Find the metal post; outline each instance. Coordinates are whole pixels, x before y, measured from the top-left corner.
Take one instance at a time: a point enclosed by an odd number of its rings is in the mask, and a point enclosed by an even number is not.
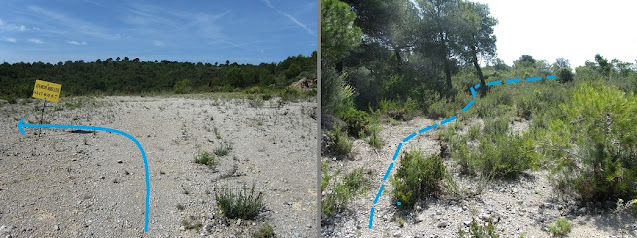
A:
[[[45,98],[43,106],[42,111],[41,117],[40,124],[43,124],[43,119],[46,103],[46,98]],[[41,132],[42,128],[39,128],[39,136],[41,136]]]

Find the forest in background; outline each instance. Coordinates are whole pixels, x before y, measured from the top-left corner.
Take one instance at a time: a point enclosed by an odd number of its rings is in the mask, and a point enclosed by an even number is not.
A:
[[[102,60],[98,59],[92,62],[76,61],[59,62],[55,64],[39,62],[27,63],[21,62],[10,64],[6,62],[0,65],[0,93],[2,99],[15,102],[16,98],[31,98],[34,83],[36,79],[62,84],[62,96],[74,96],[91,94],[104,95],[138,94],[145,93],[170,92],[181,93],[247,90],[251,92],[278,91],[303,78],[312,79],[317,79],[316,67],[317,55],[316,51],[309,56],[292,56],[278,63],[262,63],[258,65],[231,63],[227,61],[223,64],[181,62],[173,61],[140,61],[139,58],[129,59],[128,57]]]
[[[637,216],[637,128],[635,120],[637,113],[637,66],[633,63],[607,59],[598,53],[582,66],[572,67],[567,59],[559,58],[553,63],[524,54],[510,66],[497,57],[493,27],[499,23],[490,13],[488,5],[469,1],[445,0],[342,0],[322,0],[321,43],[322,48],[321,93],[323,140],[322,156],[337,159],[349,158],[353,139],[362,139],[375,149],[384,149],[386,143],[395,145],[396,141],[384,141],[377,134],[385,123],[395,124],[420,116],[437,120],[460,114],[460,110],[473,98],[469,89],[480,82],[476,104],[454,123],[441,129],[439,133],[445,153],[430,155],[418,152],[402,154],[397,172],[391,180],[393,198],[405,204],[401,209],[408,209],[423,198],[441,194],[462,199],[477,191],[463,192],[453,190],[453,180],[445,175],[447,170],[441,161],[448,160],[463,174],[476,177],[476,181],[488,181],[505,178],[514,179],[531,169],[546,169],[558,195],[578,201],[581,206],[600,207],[600,202],[616,204],[618,209],[626,203]],[[324,223],[343,210],[347,201],[368,189],[369,179],[362,172],[364,168],[355,168],[339,178],[340,169],[334,173],[328,168],[331,160],[323,161],[322,190],[322,213]],[[518,78],[545,77],[556,74],[557,80],[492,87],[484,86],[486,82]],[[529,124],[529,130],[519,135],[512,133],[511,123],[521,120]],[[473,119],[484,120],[484,125],[472,125]],[[457,133],[465,126],[469,127],[467,135]]]

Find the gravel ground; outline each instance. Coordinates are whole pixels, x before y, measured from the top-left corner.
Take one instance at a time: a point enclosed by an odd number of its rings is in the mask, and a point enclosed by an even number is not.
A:
[[[575,202],[557,196],[548,180],[546,171],[528,171],[517,180],[496,180],[489,183],[479,181],[474,177],[460,176],[456,165],[447,159],[445,163],[460,188],[475,191],[482,187],[482,193],[472,197],[461,199],[451,196],[427,199],[408,212],[400,212],[392,200],[392,183],[385,182],[385,188],[376,205],[372,229],[368,229],[370,210],[388,166],[399,142],[408,135],[437,121],[421,118],[416,118],[410,121],[384,125],[379,135],[385,144],[380,150],[375,150],[363,140],[355,140],[350,159],[337,160],[330,157],[322,157],[323,161],[328,163],[332,172],[341,169],[345,172],[359,168],[372,169],[371,188],[367,192],[352,199],[341,212],[322,226],[321,231],[322,235],[328,237],[458,237],[458,229],[468,230],[468,224],[474,219],[480,221],[489,218],[499,221],[495,225],[501,237],[519,237],[523,234],[527,237],[551,237],[546,228],[554,223],[557,218],[566,217],[572,225],[572,230],[567,237],[635,237],[637,233],[637,221],[628,211],[616,212],[609,210],[593,210],[578,206]],[[422,150],[428,154],[440,153],[440,143],[437,134],[441,128],[430,133],[419,135],[404,144],[401,151]],[[528,123],[516,122],[512,125],[514,132],[528,129]],[[399,156],[390,176],[394,175],[400,162]],[[611,202],[605,204],[596,204],[600,207],[613,207]],[[461,120],[451,123],[463,123]]]
[[[75,131],[63,129],[43,129],[41,137],[37,135],[39,129],[26,128],[26,135],[21,135],[16,126],[19,119],[24,117],[25,123],[38,124],[42,102],[38,100],[11,105],[4,103],[0,107],[0,130],[3,136],[0,149],[0,235],[18,237],[176,237],[210,236],[215,237],[247,237],[268,223],[279,237],[315,237],[317,233],[316,174],[316,143],[317,139],[316,102],[305,101],[281,103],[276,99],[263,102],[207,95],[187,95],[178,97],[150,97],[126,96],[91,98],[63,98],[59,104],[48,104],[45,123],[101,126],[123,131],[138,139],[147,154],[151,189],[148,233],[144,233],[145,188],[143,160],[136,145],[124,136],[102,131]],[[224,186],[238,188],[253,185],[264,194],[265,208],[254,221],[228,219],[221,214],[214,198],[214,189]],[[233,148],[228,155],[216,157],[216,169],[195,163],[193,158],[202,150],[212,151],[223,142],[231,143]],[[194,224],[201,222],[200,229],[191,229],[183,223]]]

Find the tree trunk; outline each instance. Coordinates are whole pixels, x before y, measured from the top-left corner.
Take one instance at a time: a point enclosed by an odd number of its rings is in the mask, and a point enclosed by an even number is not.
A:
[[[440,55],[442,59],[444,62],[444,67],[446,79],[447,89],[450,90],[452,89],[451,72],[450,63],[448,58],[447,41],[442,31],[440,31],[439,34],[441,38],[442,45]]]
[[[400,66],[402,62],[402,59],[400,53],[400,49],[398,48],[394,48],[395,56],[396,54],[397,65]]]
[[[343,62],[342,60],[337,63],[335,68],[337,72],[339,75],[342,74],[343,68]]]
[[[476,46],[475,45],[471,47],[472,53],[472,58],[473,64],[476,69],[476,71],[480,80],[481,86],[479,91],[482,97],[486,95],[486,89],[487,89],[485,81],[484,76],[480,67],[478,63]]]

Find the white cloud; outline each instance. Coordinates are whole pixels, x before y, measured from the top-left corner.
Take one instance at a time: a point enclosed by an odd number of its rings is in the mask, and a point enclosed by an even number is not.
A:
[[[297,25],[305,30],[311,35],[316,36],[316,33],[304,24],[297,19],[291,15],[278,9],[273,6],[269,0],[263,0],[264,3],[270,8],[274,10],[278,13],[288,18]]]
[[[116,34],[112,34],[108,33],[108,30],[100,26],[84,20],[78,18],[74,18],[58,12],[44,9],[40,7],[36,6],[29,6],[28,8],[29,10],[49,19],[46,20],[52,21],[61,25],[62,25],[62,29],[67,29],[73,31],[76,33],[83,34],[104,39],[112,40],[121,38]],[[68,34],[68,31],[63,31],[59,32],[54,33],[61,34]]]
[[[14,43],[17,42],[16,38],[5,38],[5,41]]]
[[[82,42],[74,41],[67,41],[67,43],[75,45],[86,45],[87,43],[83,41]]]
[[[43,41],[39,39],[34,38],[30,38],[26,41],[28,41],[32,43],[39,44],[43,44]]]
[[[165,45],[162,41],[154,40],[153,42],[155,46],[156,46],[160,47]]]

